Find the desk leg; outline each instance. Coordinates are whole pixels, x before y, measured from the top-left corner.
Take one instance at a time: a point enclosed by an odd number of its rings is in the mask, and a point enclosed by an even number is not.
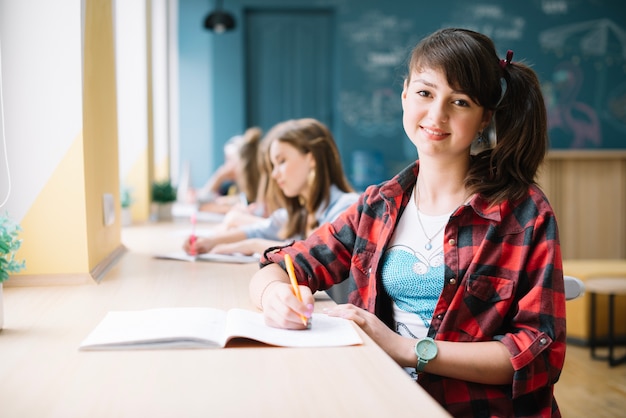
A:
[[[608,348],[609,352],[608,357],[610,367],[615,366],[622,363],[626,361],[626,355],[616,359],[614,356],[614,347],[616,343],[614,333],[615,320],[614,317],[614,303],[615,295],[610,293],[609,298],[609,325]]]
[[[596,344],[597,346],[596,337],[596,293],[590,293],[590,329],[589,342],[591,357],[594,359],[604,359],[596,355]]]
[[[613,319],[614,311],[614,300],[615,294],[609,294],[608,299],[608,316],[609,314],[608,323],[608,355],[609,365],[613,366],[614,358],[614,317]]]

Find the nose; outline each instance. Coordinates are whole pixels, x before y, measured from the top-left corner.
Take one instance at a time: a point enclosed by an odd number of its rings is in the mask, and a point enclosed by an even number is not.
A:
[[[448,116],[446,104],[444,101],[438,100],[433,100],[430,105],[428,113],[429,117],[435,122],[444,122],[448,120]]]

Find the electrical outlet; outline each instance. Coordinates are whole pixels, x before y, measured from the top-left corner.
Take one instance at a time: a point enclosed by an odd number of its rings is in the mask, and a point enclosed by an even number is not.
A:
[[[109,193],[105,193],[103,196],[103,215],[104,225],[107,226],[112,225],[115,221],[115,208],[114,199],[113,195]]]

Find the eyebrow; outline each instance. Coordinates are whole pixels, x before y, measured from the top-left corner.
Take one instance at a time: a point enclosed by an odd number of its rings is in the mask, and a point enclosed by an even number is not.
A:
[[[418,82],[419,82],[427,86],[432,87],[437,87],[437,85],[435,84],[420,78],[418,78],[411,81],[411,84]]]
[[[412,80],[410,84],[412,84],[416,82],[419,82],[423,84],[428,87],[437,88],[437,85],[433,83],[421,78],[417,78],[417,79]],[[466,92],[459,90],[452,89],[452,94],[459,94],[467,96],[469,96]]]

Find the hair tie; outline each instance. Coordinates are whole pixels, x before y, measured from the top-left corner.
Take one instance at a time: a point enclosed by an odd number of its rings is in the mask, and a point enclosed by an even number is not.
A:
[[[513,55],[513,51],[512,50],[508,50],[506,54],[506,58],[501,60],[500,61],[500,65],[502,69],[504,69],[508,66],[507,65],[511,63]]]

